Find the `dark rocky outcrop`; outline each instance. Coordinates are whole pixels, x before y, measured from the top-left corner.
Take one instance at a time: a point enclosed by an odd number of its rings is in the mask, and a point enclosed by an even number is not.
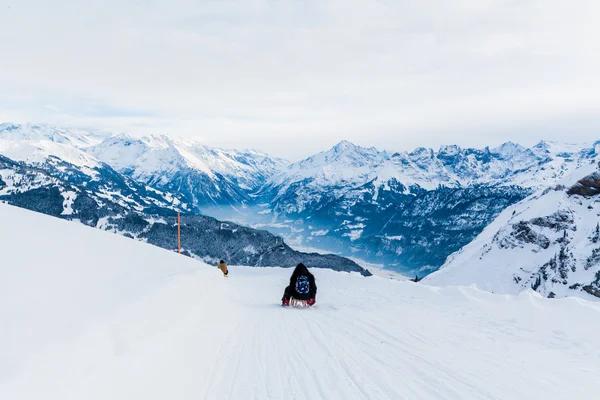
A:
[[[564,210],[560,210],[550,215],[545,217],[535,218],[530,221],[531,224],[541,227],[549,228],[557,232],[567,230],[576,230],[573,214],[572,212]]]
[[[582,290],[596,297],[600,298],[600,271],[596,273],[595,280],[588,285],[583,286]]]
[[[524,244],[532,244],[546,250],[550,245],[550,240],[545,236],[534,231],[528,222],[524,221],[521,221],[512,225],[512,229],[508,236],[501,238],[497,238],[499,248],[508,248],[523,247]]]
[[[595,172],[580,180],[567,191],[568,195],[579,195],[587,197],[591,197],[600,194],[600,172]]]

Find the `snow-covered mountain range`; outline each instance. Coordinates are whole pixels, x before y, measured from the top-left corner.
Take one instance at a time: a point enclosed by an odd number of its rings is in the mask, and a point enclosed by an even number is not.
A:
[[[127,135],[119,135],[107,139],[96,145],[86,149],[88,153],[111,166],[125,175],[144,183],[165,191],[177,192],[195,207],[231,205],[243,204],[252,201],[250,194],[261,188],[269,177],[288,164],[286,162],[254,150],[242,151],[217,149],[208,147],[193,141],[175,140],[163,135],[140,138],[134,138]]]
[[[56,129],[46,126],[1,124],[0,129],[0,200],[14,205],[114,232],[172,250],[177,248],[177,234],[175,213],[184,213],[182,228],[182,246],[185,254],[213,263],[224,257],[231,264],[291,267],[303,261],[319,267],[345,271],[356,271],[367,276],[371,274],[351,260],[334,255],[304,254],[291,249],[282,239],[270,233],[219,221],[206,216],[200,216],[197,206],[189,204],[185,196],[178,191],[169,192],[159,189],[155,182],[145,183],[115,169],[90,153],[114,138],[92,134],[88,137],[85,132]],[[263,155],[258,155],[254,161],[265,162]],[[225,175],[213,175],[218,182]],[[201,185],[193,190],[203,190]]]
[[[108,168],[122,180],[140,185],[135,194],[150,192],[165,199],[143,200],[161,207],[205,214],[257,228],[263,228],[282,236],[292,246],[319,249],[383,264],[403,273],[424,275],[438,269],[450,255],[469,243],[505,209],[539,190],[552,185],[589,163],[599,152],[598,143],[585,145],[563,144],[543,141],[529,149],[514,143],[506,143],[496,148],[464,149],[455,145],[443,146],[438,150],[419,148],[410,152],[391,152],[357,146],[344,140],[331,149],[292,164],[256,151],[214,149],[193,141],[157,136],[137,138],[126,135],[110,135],[36,125],[1,124],[0,129],[0,154],[38,167],[52,160],[67,162],[91,177],[98,168]],[[62,173],[60,168],[44,169],[52,176]],[[138,202],[135,195],[124,194],[120,204],[128,198]]]
[[[532,187],[538,188],[556,181],[568,171],[580,166],[592,148],[584,150],[582,145],[562,145],[550,142],[541,142],[530,149],[510,142],[493,149],[462,149],[456,145],[442,146],[438,152],[431,149],[419,148],[412,152],[390,153],[372,148],[364,148],[343,140],[331,149],[291,165],[269,180],[264,190],[276,192],[271,201],[275,211],[286,213],[299,213],[322,202],[322,196],[326,193],[337,199],[350,188],[359,188],[371,182],[375,190],[390,190],[390,184],[407,194],[422,190],[434,190],[442,186],[450,188],[461,188],[479,185]]]
[[[263,219],[253,217],[256,223],[277,229],[293,243],[310,247],[325,248],[344,254],[381,262],[407,273],[426,273],[442,265],[447,256],[467,244],[503,210],[538,190],[554,183],[586,163],[598,153],[594,145],[566,145],[544,141],[529,149],[511,142],[492,149],[463,149],[456,146],[442,146],[438,151],[422,148],[410,152],[392,153],[341,142],[330,150],[292,164],[269,180],[259,195],[261,206],[257,212]]]
[[[251,200],[249,195],[263,186],[268,178],[285,166],[287,162],[254,150],[240,151],[211,148],[196,142],[170,138],[164,135],[135,138],[125,134],[116,135],[53,127],[46,125],[0,123],[0,153],[14,160],[29,162],[43,162],[51,155],[83,168],[92,168],[104,163],[126,176],[157,189],[179,194],[193,208],[210,205],[236,205]]]
[[[530,288],[548,297],[563,297],[569,295],[592,295],[600,298],[600,164],[591,159],[589,164],[579,169],[556,184],[508,208],[471,243],[450,257],[441,269],[425,278],[425,282],[436,285],[465,285],[476,284],[479,288],[499,293],[517,293]]]

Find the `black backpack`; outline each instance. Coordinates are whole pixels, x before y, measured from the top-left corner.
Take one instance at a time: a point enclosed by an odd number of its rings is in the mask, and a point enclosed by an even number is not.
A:
[[[296,280],[295,289],[297,293],[302,295],[309,294],[310,290],[310,282],[308,277],[304,275],[300,275]]]

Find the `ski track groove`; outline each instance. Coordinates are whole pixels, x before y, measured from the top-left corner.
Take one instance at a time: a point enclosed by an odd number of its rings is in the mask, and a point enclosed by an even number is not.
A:
[[[233,331],[228,334],[220,344],[215,354],[215,362],[207,382],[207,387],[204,398],[216,398],[211,395],[216,382],[218,382],[218,377],[222,377],[224,375],[228,375],[227,370],[227,364],[224,362],[229,360],[231,353],[235,353],[238,341],[237,339],[241,330],[244,321],[243,320],[238,323]],[[229,386],[233,388],[233,384]]]
[[[306,385],[304,386],[314,387],[318,393],[313,393],[308,396],[308,398],[327,398],[321,386],[318,376],[315,375],[314,368],[303,358],[301,353],[295,345],[294,341],[297,340],[301,341],[304,349],[307,349],[306,344],[303,340],[304,332],[290,332],[289,324],[285,324],[286,337],[290,338],[291,344],[290,348],[292,349],[294,356],[291,364],[295,366],[295,375],[300,376],[308,372],[310,378],[310,382],[314,385]],[[303,367],[300,371],[298,367],[298,363]],[[301,319],[300,314],[294,318],[297,319]],[[297,323],[293,326],[297,327]]]
[[[362,344],[361,349],[367,349],[372,348],[372,343],[379,343],[382,339],[395,345],[391,348],[400,351],[404,354],[398,356],[405,360],[410,360],[413,365],[412,371],[423,369],[423,364],[431,366],[427,371],[435,370],[437,376],[449,381],[460,383],[462,387],[456,391],[456,396],[466,391],[473,391],[473,389],[464,378],[456,374],[442,369],[437,365],[425,359],[414,351],[407,350],[406,343],[398,340],[384,331],[378,328],[368,324],[359,325],[350,321],[338,320],[336,324],[342,325],[346,324],[349,328],[340,330],[349,336],[348,332],[366,332],[371,340],[367,341],[364,337],[352,337],[350,341],[352,343],[360,342]],[[364,350],[356,350],[362,353],[367,353],[363,357],[363,362],[375,361],[393,371],[399,368],[398,364],[383,358],[376,356],[377,352],[368,353]],[[477,396],[478,399],[490,399],[492,398],[480,391],[475,389],[475,393],[471,393],[471,396]],[[436,397],[442,399],[447,398],[449,389],[444,392],[436,392]],[[326,324],[336,325],[331,320],[328,320]],[[415,364],[413,360],[418,360],[420,364]],[[323,321],[315,321],[317,325]],[[410,374],[410,368],[405,371]],[[383,356],[387,358],[391,356],[387,355]],[[401,395],[396,392],[396,396]],[[359,364],[354,361],[358,366]]]
[[[311,326],[305,318],[305,323],[309,331],[313,334],[315,341],[328,356],[328,359],[334,362],[343,372],[346,379],[340,378],[340,380],[345,380],[358,390],[365,396],[365,393],[361,389],[359,384],[351,373],[350,375],[347,370],[337,356],[337,355],[332,352],[331,348],[328,344],[328,340],[329,341],[318,322],[314,323],[311,330]],[[319,337],[316,337],[315,333],[319,333]]]
[[[471,391],[474,389],[467,380],[450,370],[443,369],[437,364],[423,357],[412,348],[410,351],[407,347],[407,343],[396,338],[373,324],[362,321],[359,320],[356,325],[352,326],[356,329],[368,333],[370,337],[376,340],[383,338],[389,343],[393,343],[395,349],[399,350],[403,353],[403,357],[418,360],[420,364],[425,364],[431,366],[427,370],[431,371],[432,370],[436,371],[437,375],[450,381],[454,381],[463,385],[460,391],[456,394],[465,393],[465,390]],[[477,393],[471,393],[471,396],[478,395],[477,399],[490,399],[492,398],[479,390],[476,390]],[[441,397],[439,398],[446,398],[444,393],[438,393]]]
[[[350,373],[348,369],[344,364],[342,356],[333,353],[327,344],[330,339],[320,330],[321,334],[321,337],[316,337],[315,332],[319,330],[317,323],[311,318],[312,326],[309,322],[306,315],[302,315],[306,332],[311,332],[311,341],[321,348],[321,353],[329,356],[326,358],[327,362],[337,364],[341,370],[342,374],[336,371],[336,378],[340,380],[345,380],[353,386],[364,398],[368,399],[370,397],[357,382],[354,374]],[[343,377],[339,376],[343,374]]]
[[[316,331],[320,333],[320,338],[315,337],[323,350],[329,354],[332,360],[339,366],[349,383],[351,383],[354,388],[360,392],[363,398],[370,399],[375,394],[384,394],[374,381],[369,377],[371,384],[369,386],[379,393],[372,393],[370,394],[363,389],[361,385],[361,382],[351,370],[346,362],[344,361],[349,352],[345,352],[341,355],[332,353],[330,346],[326,345],[328,341],[321,325],[321,322],[314,321],[312,332]],[[361,370],[359,363],[352,359],[351,359],[354,365],[358,367],[358,370]],[[340,338],[345,337],[340,334],[336,339],[341,343]],[[386,394],[384,395],[386,399],[394,398]],[[333,345],[343,349],[343,346],[336,345],[334,340]]]
[[[352,361],[359,371],[369,376],[369,380],[376,386],[378,391],[384,392],[383,388],[379,387],[371,376],[372,371],[365,371],[359,366],[364,365],[374,365],[373,360],[379,365],[377,373],[379,381],[393,382],[398,380],[402,374],[398,373],[399,365],[377,355],[377,349],[373,349],[373,343],[380,343],[380,339],[376,337],[372,337],[373,341],[365,342],[359,339],[358,344],[355,337],[350,334],[354,328],[351,324],[349,329],[342,329],[343,334],[338,335],[337,340],[333,343],[343,355],[348,354],[344,351],[348,347],[354,347],[354,351],[358,360],[352,358]],[[403,398],[410,399],[419,397],[406,397],[400,392],[398,388],[389,388],[393,395],[386,395],[386,397],[394,399]],[[322,321],[315,322],[315,325],[322,325],[334,326],[338,324],[343,327],[344,325],[343,321],[339,321],[327,320],[326,322]],[[391,348],[388,357],[395,355]],[[396,376],[391,376],[388,372],[394,372]],[[365,347],[356,346],[357,344],[366,345]],[[384,376],[390,379],[380,379]],[[367,395],[367,398],[372,398],[372,396]]]

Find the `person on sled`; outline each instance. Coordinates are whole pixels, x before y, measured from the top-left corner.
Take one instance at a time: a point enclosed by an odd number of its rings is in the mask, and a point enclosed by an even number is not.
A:
[[[290,278],[290,284],[285,289],[282,301],[282,306],[289,306],[292,299],[301,301],[306,303],[306,305],[311,306],[315,304],[316,300],[317,287],[315,281],[315,279],[313,275],[304,264],[300,263],[296,267]]]

